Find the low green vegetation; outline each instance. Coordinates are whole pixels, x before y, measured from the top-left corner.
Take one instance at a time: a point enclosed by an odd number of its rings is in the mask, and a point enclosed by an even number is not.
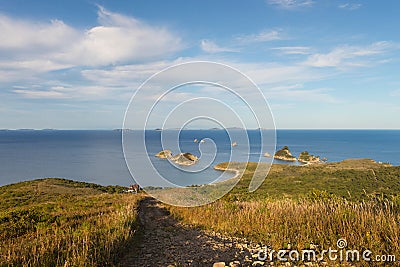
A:
[[[2,244],[0,248],[0,266],[103,266],[115,263],[124,246],[131,240],[137,226],[136,217],[136,205],[141,196],[121,193],[124,187],[111,186],[105,187],[94,184],[78,182],[62,179],[53,179],[49,178],[4,186],[0,188],[0,237]]]
[[[400,250],[400,167],[392,167],[374,162],[370,160],[347,160],[343,162],[303,166],[273,165],[265,181],[258,190],[252,193],[248,193],[248,186],[257,165],[253,163],[248,163],[242,178],[231,192],[219,200],[211,204],[194,208],[188,208],[168,206],[172,214],[184,222],[198,227],[236,236],[244,237],[254,242],[259,242],[277,249],[284,247],[289,241],[294,248],[301,249],[309,248],[311,242],[318,245],[320,249],[331,247],[336,249],[336,242],[340,237],[347,240],[349,249],[370,249],[375,254],[397,254]],[[219,164],[219,168],[226,168],[228,164]]]
[[[217,166],[220,170],[228,168],[244,174],[232,191],[216,202],[199,207],[189,208],[167,206],[170,212],[183,223],[233,236],[245,237],[252,241],[271,246],[275,249],[283,248],[290,242],[293,248],[300,249],[310,248],[312,242],[321,250],[329,247],[336,248],[336,241],[340,238],[346,239],[349,249],[370,250],[375,254],[396,255],[400,250],[400,168],[378,163],[366,159],[362,160],[347,160],[342,162],[301,166],[282,165],[278,164],[273,165],[263,184],[253,193],[248,192],[249,185],[258,165],[254,163],[224,163]],[[60,179],[43,179],[0,187],[0,204],[2,208],[0,214],[0,266],[113,266],[138,229],[136,218],[136,206],[143,196],[123,193],[124,188],[113,186],[104,187],[99,185]],[[214,188],[208,192],[204,186],[193,186],[193,194],[200,194],[206,190],[211,196],[216,190],[230,186],[230,181],[208,187]],[[152,188],[156,190],[168,194],[169,190]]]
[[[252,193],[248,193],[248,187],[257,165],[256,163],[248,163],[246,169],[242,178],[237,185],[224,199],[229,200],[249,201],[250,200],[262,200],[266,198],[280,199],[289,198],[297,200],[302,199],[309,196],[311,191],[324,191],[326,194],[351,201],[357,201],[368,200],[374,198],[384,198],[390,200],[395,196],[400,195],[400,166],[390,166],[376,163],[367,159],[361,160],[348,160],[338,163],[333,163],[319,164],[304,166],[299,166],[279,164],[274,164],[264,182],[259,189]],[[228,164],[224,163],[218,165],[219,167],[226,168]]]
[[[305,151],[301,152],[298,158],[298,161],[301,162],[305,163],[315,161],[319,161],[319,156],[317,156],[311,155],[308,151]]]

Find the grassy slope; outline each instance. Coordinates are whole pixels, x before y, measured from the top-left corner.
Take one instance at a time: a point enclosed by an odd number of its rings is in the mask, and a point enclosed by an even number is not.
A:
[[[121,193],[124,189],[123,187],[115,186],[103,186],[91,183],[81,182],[58,178],[47,178],[7,185],[0,187],[0,205],[4,211],[5,210],[13,207],[30,205],[35,204],[58,200],[64,197],[71,198],[69,197],[91,196],[103,193]]]
[[[211,204],[195,208],[169,207],[170,212],[185,223],[231,235],[246,237],[253,241],[270,245],[275,249],[284,248],[289,241],[294,247],[300,249],[308,248],[311,242],[318,244],[321,248],[336,247],[336,240],[343,237],[347,240],[350,249],[370,249],[376,254],[397,254],[400,250],[400,167],[388,167],[366,160],[347,160],[343,162],[320,165],[300,166],[274,165],[265,181],[257,191],[249,193],[247,189],[256,165],[255,163],[249,163],[243,176],[236,187],[227,195],[221,199]],[[227,167],[225,163],[218,166],[222,168]]]
[[[196,208],[169,207],[173,214],[187,223],[233,235],[242,236],[280,248],[290,241],[295,247],[304,248],[312,241],[323,247],[334,244],[339,237],[346,238],[351,248],[362,247],[371,249],[376,253],[392,253],[400,250],[400,217],[399,213],[400,201],[400,167],[388,167],[366,160],[349,161],[303,167],[274,164],[267,179],[255,193],[249,193],[247,189],[256,165],[249,162],[244,175],[235,188],[224,198],[212,204]],[[116,259],[120,250],[133,234],[135,227],[135,214],[134,207],[140,196],[116,193],[122,189],[117,187],[108,187],[60,179],[43,179],[0,187],[0,234],[3,245],[0,249],[0,263],[11,265],[23,265],[30,261],[31,266],[53,265],[82,266],[111,265]],[[220,164],[222,168],[228,164]]]
[[[2,242],[0,249],[0,262],[6,265],[23,265],[36,266],[88,266],[111,265],[117,258],[121,248],[133,235],[136,225],[136,219],[135,206],[140,196],[119,193],[123,188],[111,186],[106,187],[94,184],[78,182],[62,179],[48,178],[4,186],[0,188],[0,238]]]
[[[375,163],[367,159],[361,160],[347,160],[343,162],[302,166],[297,166],[278,164],[273,165],[266,179],[257,191],[249,194],[248,187],[257,163],[249,163],[243,176],[237,185],[225,198],[237,200],[242,200],[265,199],[266,197],[281,198],[287,197],[297,199],[307,196],[314,192],[325,191],[329,195],[333,195],[350,200],[360,200],[369,198],[375,196],[388,196],[400,194],[400,167],[389,167],[381,164]],[[226,167],[228,163],[223,163],[217,166]]]

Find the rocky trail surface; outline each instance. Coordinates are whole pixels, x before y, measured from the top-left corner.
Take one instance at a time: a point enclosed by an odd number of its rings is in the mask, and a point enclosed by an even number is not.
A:
[[[237,238],[224,236],[214,232],[201,230],[179,223],[159,202],[152,198],[148,197],[140,202],[138,213],[141,226],[139,241],[121,259],[119,266],[155,267],[192,266],[206,267],[207,266],[215,267],[236,266],[276,266],[276,264],[259,261],[257,256],[260,249],[259,245],[252,244],[246,240]],[[294,266],[294,265],[286,263],[286,266]]]

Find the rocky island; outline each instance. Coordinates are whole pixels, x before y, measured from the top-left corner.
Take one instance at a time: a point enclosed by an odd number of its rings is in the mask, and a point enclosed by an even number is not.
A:
[[[198,161],[198,157],[190,153],[180,153],[177,155],[173,156],[170,160],[177,164],[182,165],[189,166],[194,164]]]
[[[269,152],[265,152],[263,155],[265,156],[263,157],[270,157],[268,158],[272,157],[270,153]]]
[[[167,150],[163,150],[156,154],[155,156],[159,158],[163,158],[164,159],[173,157],[172,156],[172,154],[171,150],[165,149]]]
[[[308,151],[304,151],[302,152],[301,152],[298,158],[298,160],[299,162],[308,164],[315,163],[320,163],[322,162],[319,156],[310,155]]]
[[[171,150],[166,149],[161,151],[155,155],[156,157],[164,159],[168,159],[175,163],[179,165],[189,166],[194,164],[199,160],[198,157],[190,153],[180,153],[174,156],[172,154]]]
[[[293,161],[293,162],[297,160],[291,153],[288,147],[289,146],[284,146],[283,148],[279,150],[275,153],[274,158],[279,160],[286,161]]]

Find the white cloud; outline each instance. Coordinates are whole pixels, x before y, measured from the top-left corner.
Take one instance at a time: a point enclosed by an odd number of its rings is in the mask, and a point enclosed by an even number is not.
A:
[[[298,46],[289,46],[285,47],[275,47],[270,49],[278,51],[283,54],[294,55],[305,55],[310,54],[310,47]]]
[[[306,65],[314,67],[341,67],[364,66],[369,66],[373,62],[373,57],[384,54],[394,47],[392,43],[384,41],[379,42],[366,46],[349,46],[349,45],[337,47],[330,52],[325,54],[314,54],[309,57],[305,63]]]
[[[328,93],[332,90],[326,88],[308,89],[301,84],[293,84],[295,85],[281,86],[273,87],[265,91],[264,93],[267,98],[278,99],[289,101],[314,102],[337,103],[341,102],[340,101]]]
[[[129,86],[132,88],[136,88],[149,77],[165,68],[169,67],[173,65],[186,62],[208,60],[203,57],[201,58],[181,58],[169,61],[162,61],[131,65],[117,66],[104,70],[95,69],[89,70],[83,70],[81,73],[83,77],[94,83],[110,86]],[[259,85],[267,85],[285,82],[289,82],[300,83],[310,81],[319,80],[325,77],[317,71],[303,65],[290,65],[259,63],[247,63],[223,60],[214,58],[214,60],[238,69],[255,81]],[[173,82],[178,83],[183,79],[185,80],[191,78],[196,81],[201,73],[170,73],[168,78],[161,81],[167,83]],[[215,74],[216,80],[226,80],[231,81],[228,77],[224,76],[224,73],[220,72]],[[211,72],[207,69],[203,69],[204,73]]]
[[[267,42],[271,41],[280,40],[284,39],[284,38],[280,30],[266,30],[259,33],[247,35],[238,36],[237,41],[244,43],[261,42]]]
[[[166,68],[176,64],[192,61],[203,60],[208,60],[203,57],[201,58],[179,58],[174,60],[149,62],[141,64],[135,64],[116,66],[110,67],[106,69],[85,69],[80,71],[80,75],[83,79],[77,83],[73,79],[62,82],[56,80],[44,82],[40,80],[33,82],[20,82],[15,84],[13,92],[18,94],[26,98],[66,98],[84,100],[91,100],[106,99],[127,102],[135,91],[148,78],[152,75]],[[322,79],[327,76],[318,71],[303,65],[294,65],[288,66],[279,64],[253,63],[247,63],[222,60],[215,59],[215,60],[236,68],[252,79],[263,90],[282,84],[292,83],[299,84]],[[151,95],[160,90],[160,86],[169,88],[173,85],[181,83],[183,79],[190,79],[197,80],[205,75],[209,77],[213,75],[212,70],[204,69],[204,73],[190,73],[172,72],[170,75],[160,78],[148,88],[147,94]],[[227,81],[231,84],[237,87],[241,94],[247,95],[251,94],[246,86],[242,86],[244,81],[240,79],[235,80],[220,70],[215,76],[216,81]],[[280,95],[274,91],[273,96],[278,99]],[[306,94],[307,89],[302,89],[300,93]],[[329,75],[333,75],[331,71]]]
[[[304,88],[302,84],[313,81],[317,81],[336,73],[331,71],[327,74],[303,65],[292,65],[288,66],[279,64],[255,63],[241,63],[223,60],[216,60],[238,69],[254,81],[258,85],[268,98],[272,97],[275,99],[285,100],[289,99],[293,101],[300,100],[314,101],[335,102],[334,98],[330,96],[329,90],[324,89]],[[187,58],[170,61],[163,61],[150,63],[121,66],[116,66],[107,70],[86,70],[82,71],[82,75],[94,85],[110,87],[111,92],[113,92],[114,97],[122,97],[129,99],[133,93],[147,78],[165,68],[178,63],[200,60],[205,58]],[[180,84],[182,79],[197,80],[205,75],[209,75],[209,69],[204,69],[202,73],[173,73],[159,80],[160,84],[154,82],[151,87],[146,88],[148,94],[151,95],[163,88],[169,88],[173,85]],[[221,71],[215,74],[215,79],[222,81],[227,81],[236,88],[240,94],[249,96],[253,93],[247,86],[243,86],[243,79],[234,80],[231,76],[227,76]],[[296,87],[276,87],[278,85],[291,83],[296,85]],[[216,94],[215,88],[209,91],[210,96],[224,97]],[[120,91],[118,95],[114,90],[115,87],[125,88],[125,91]]]
[[[22,60],[12,60],[0,61],[0,69],[12,71],[12,70],[21,71],[29,71],[32,73],[37,73],[50,71],[59,69],[63,69],[68,68],[74,66],[70,64],[65,64],[56,62],[49,59],[39,57],[38,59],[33,59],[35,58],[25,60],[21,59]]]
[[[104,65],[128,62],[138,62],[151,59],[157,59],[182,49],[181,38],[177,36],[167,29],[162,27],[151,26],[134,18],[128,17],[115,13],[110,12],[100,7],[98,14],[100,25],[92,28],[83,34],[82,39],[74,47],[69,57],[80,64],[89,65]]]
[[[278,64],[267,64],[245,63],[239,64],[231,63],[236,67],[241,70],[252,79],[254,80],[254,82],[260,86],[266,85],[270,86],[276,84],[297,83],[301,83],[313,81],[320,80],[327,77],[327,75],[309,68],[308,66],[295,64],[288,65]],[[331,71],[329,75],[335,75]]]
[[[0,14],[0,51],[17,51],[21,53],[34,53],[63,48],[69,45],[68,40],[75,40],[78,36],[78,31],[58,20],[53,20],[47,23],[41,23],[25,20],[14,19]]]
[[[292,103],[270,103],[270,106],[272,111],[281,110],[291,109],[295,108],[295,105]]]
[[[295,9],[303,7],[309,7],[313,5],[314,3],[314,1],[310,0],[267,0],[267,3],[271,5],[274,5],[280,8],[287,9]]]
[[[130,93],[129,97],[124,98],[128,101],[133,91],[131,87],[117,86],[104,86],[99,83],[97,84],[75,85],[62,83],[58,81],[51,81],[49,82],[38,85],[33,84],[28,86],[13,86],[12,92],[25,98],[38,99],[66,99],[90,101],[97,100],[106,99],[110,101],[118,99],[129,91]]]
[[[226,47],[222,47],[218,45],[214,42],[210,40],[202,40],[200,46],[203,51],[208,53],[212,53],[229,52],[238,52],[238,50],[232,48]]]
[[[400,95],[400,89],[396,89],[398,90],[394,90],[390,92],[390,96],[399,97]]]
[[[46,23],[12,18],[4,15],[0,15],[0,55],[7,61],[0,68],[17,69],[30,69],[37,72],[37,67],[44,69],[42,71],[56,70],[73,66],[103,66],[113,64],[151,60],[162,58],[183,48],[181,38],[165,27],[154,26],[133,18],[110,12],[99,6],[98,15],[98,25],[87,30],[75,29],[58,20],[54,20]]]
[[[97,84],[100,84],[104,86],[128,86],[136,89],[142,83],[151,76],[160,71],[164,69],[173,65],[189,61],[192,59],[187,59],[177,58],[177,59],[166,61],[154,61],[141,64],[134,64],[114,66],[110,68],[104,69],[87,69],[81,71],[81,75],[86,79]]]
[[[21,95],[26,98],[37,98],[44,99],[42,98],[59,99],[70,98],[70,97],[62,92],[54,90],[48,90],[42,91],[34,90],[18,89],[14,89],[13,92]]]
[[[343,3],[345,4],[340,4],[338,7],[341,9],[352,10],[356,10],[362,7],[362,4],[356,3]]]

